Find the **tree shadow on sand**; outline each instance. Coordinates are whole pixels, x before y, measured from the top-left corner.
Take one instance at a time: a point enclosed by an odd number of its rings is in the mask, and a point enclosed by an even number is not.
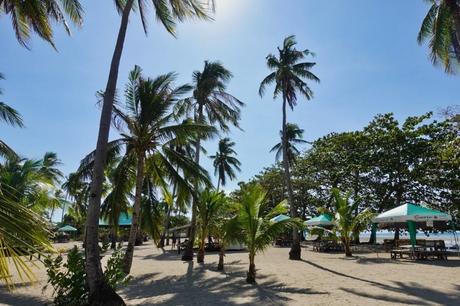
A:
[[[331,273],[338,276],[366,283],[372,286],[378,287],[380,289],[378,294],[374,294],[370,293],[364,288],[361,290],[354,288],[349,288],[341,287],[340,290],[359,296],[380,301],[385,301],[393,303],[411,304],[418,305],[431,305],[435,303],[443,305],[459,305],[460,295],[460,285],[455,285],[454,293],[448,293],[424,286],[415,282],[404,282],[393,281],[391,285],[354,276],[335,271],[306,260],[301,260],[304,262],[314,267]],[[396,293],[402,295],[399,297],[388,294],[391,293]]]
[[[355,288],[340,288],[340,290],[359,296],[380,301],[384,301],[392,303],[397,303],[419,305],[426,306],[435,304],[444,305],[459,305],[460,295],[460,286],[456,285],[454,293],[448,293],[434,289],[430,287],[427,287],[415,282],[404,283],[395,281],[392,285],[388,285],[378,286],[382,289],[378,294],[374,294],[367,292],[364,290],[359,290]],[[390,292],[400,294],[402,297],[387,294]]]
[[[35,296],[32,296],[27,294],[22,291],[16,291],[18,290],[9,291],[5,286],[0,286],[0,305],[24,306],[37,305],[46,305],[47,302],[50,302],[46,299]]]
[[[246,271],[235,266],[229,267],[232,263],[227,263],[227,272],[217,273],[213,275],[205,275],[210,271],[215,271],[216,263],[199,265],[192,262],[187,262],[187,271],[185,275],[167,276],[161,278],[144,276],[134,278],[127,287],[123,289],[122,293],[126,300],[136,302],[135,299],[146,299],[141,305],[263,305],[270,304],[283,305],[292,300],[292,296],[288,297],[287,294],[303,295],[320,294],[327,294],[327,292],[319,292],[306,288],[294,288],[278,281],[274,278],[261,274],[257,275],[258,283],[254,285],[246,284],[245,279]],[[239,262],[234,263],[240,267]]]

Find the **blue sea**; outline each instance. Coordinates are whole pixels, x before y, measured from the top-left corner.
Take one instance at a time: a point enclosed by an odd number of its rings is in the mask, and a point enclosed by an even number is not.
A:
[[[460,231],[453,232],[451,230],[450,232],[438,233],[432,233],[426,234],[423,232],[417,232],[417,239],[421,239],[444,240],[447,247],[451,247],[460,244]],[[394,239],[394,231],[389,231],[383,230],[381,231],[377,231],[377,242],[381,242],[385,239]],[[370,236],[370,232],[364,232],[360,234],[360,241],[364,241],[368,240]],[[409,239],[409,232],[401,232],[400,235],[400,239]]]

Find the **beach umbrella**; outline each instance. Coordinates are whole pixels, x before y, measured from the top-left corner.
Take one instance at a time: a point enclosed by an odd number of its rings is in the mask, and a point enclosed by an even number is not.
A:
[[[274,222],[278,222],[286,220],[290,218],[290,217],[283,214],[281,214],[271,219],[270,221]]]
[[[324,214],[320,215],[304,222],[305,225],[310,226],[329,226],[333,225],[333,218],[331,215],[327,214]]]
[[[435,224],[441,222],[445,223],[453,219],[450,215],[437,210],[431,209],[410,203],[407,203],[380,214],[373,219],[373,223],[378,224],[383,224],[384,226],[393,225],[397,228],[403,227],[407,227],[409,233],[412,246],[416,245],[416,231],[417,227],[429,228],[433,228]]]
[[[60,232],[76,232],[77,230],[77,229],[69,225],[65,225],[67,226],[64,226],[58,229],[57,231]]]

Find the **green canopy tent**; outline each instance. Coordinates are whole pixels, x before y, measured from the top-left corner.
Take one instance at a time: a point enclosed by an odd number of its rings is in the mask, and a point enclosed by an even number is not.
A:
[[[449,226],[448,221],[452,221],[452,217],[448,214],[411,203],[407,203],[380,214],[373,219],[373,223],[371,236],[375,237],[375,233],[378,227],[387,229],[392,228],[397,229],[406,228],[408,229],[412,246],[416,244],[416,229],[429,230],[435,229],[442,230],[448,230]]]
[[[271,219],[270,221],[274,222],[278,222],[286,220],[290,218],[289,216],[282,214],[279,215]]]
[[[77,232],[77,229],[69,225],[66,225],[62,227],[57,230],[59,232]]]
[[[318,216],[304,222],[305,225],[309,227],[318,226],[324,227],[328,227],[333,225],[333,216],[332,216],[328,214],[323,214]]]
[[[121,227],[130,227],[132,222],[132,217],[126,213],[121,213],[118,222],[118,226]],[[101,219],[103,218],[99,219],[99,226],[102,227],[106,227],[110,226],[109,223],[108,219]]]

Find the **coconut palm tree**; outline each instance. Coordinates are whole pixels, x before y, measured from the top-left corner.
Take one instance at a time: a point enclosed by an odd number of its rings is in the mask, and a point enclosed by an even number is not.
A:
[[[295,162],[296,157],[300,154],[300,152],[296,145],[310,143],[310,142],[303,140],[303,136],[304,130],[299,128],[297,124],[291,123],[287,123],[286,127],[287,149],[287,157],[290,168]],[[283,149],[283,145],[282,141],[275,145],[269,152],[276,152],[276,160],[279,160],[282,155]],[[281,140],[282,138],[283,132],[282,130],[279,132]]]
[[[229,131],[229,123],[239,128],[240,110],[244,103],[227,92],[227,85],[232,77],[232,73],[228,70],[219,62],[213,62],[205,61],[203,70],[193,72],[193,96],[178,104],[175,112],[179,114],[184,113],[188,114],[192,113],[196,122],[212,125],[218,125],[221,130],[225,132]],[[182,260],[193,260],[193,247],[196,231],[196,200],[194,199],[192,203],[192,210],[190,236],[189,242],[182,256]],[[201,139],[197,138],[195,141],[195,162],[199,165],[201,148]]]
[[[245,189],[236,204],[237,208],[237,215],[230,224],[230,231],[233,235],[233,239],[244,243],[247,247],[249,254],[249,267],[246,280],[249,283],[254,283],[256,278],[255,257],[258,253],[264,250],[271,245],[274,239],[288,228],[299,226],[299,220],[292,218],[288,218],[282,221],[276,222],[270,220],[280,214],[286,213],[287,209],[287,204],[284,200],[271,209],[266,197],[266,193],[260,185],[254,185]]]
[[[183,186],[189,186],[176,170],[176,166],[186,172],[194,172],[199,181],[209,181],[206,171],[200,167],[186,156],[180,154],[176,151],[171,149],[171,144],[186,143],[197,137],[207,138],[215,133],[215,129],[207,125],[188,121],[184,123],[177,124],[172,109],[179,99],[192,88],[188,85],[173,87],[176,76],[174,73],[165,74],[153,79],[143,77],[140,67],[136,66],[130,73],[129,81],[126,87],[125,96],[126,101],[124,107],[115,104],[113,111],[113,122],[121,137],[109,143],[111,147],[124,147],[125,151],[123,159],[131,162],[136,174],[135,185],[134,205],[132,213],[132,223],[127,247],[124,260],[124,273],[129,274],[132,263],[134,248],[139,226],[139,220],[141,213],[141,206],[143,199],[143,183],[146,175],[150,175],[159,186],[167,186],[165,172],[169,172],[170,177]],[[83,163],[95,162],[94,157],[97,153],[93,152],[85,159]],[[146,174],[145,171],[147,159],[150,172]]]
[[[0,100],[0,122],[2,121],[12,126],[22,127],[24,126],[22,117],[16,110]],[[10,156],[17,157],[17,155],[5,142],[0,139],[0,156],[5,157]],[[4,78],[3,74],[0,73],[0,80],[3,80]],[[0,95],[4,94],[3,93],[1,87],[0,89]]]
[[[29,43],[32,31],[34,32],[54,47],[52,23],[62,24],[69,35],[71,35],[71,31],[68,23],[69,19],[74,25],[81,26],[83,19],[83,9],[79,0],[29,0],[25,1],[9,0],[0,0],[0,15],[5,14],[10,16],[13,28],[18,42],[25,47],[29,49]]]
[[[431,60],[434,65],[442,65],[447,73],[455,73],[460,63],[460,5],[457,0],[427,0],[431,5],[429,10],[422,23],[417,39],[420,45],[427,40],[429,41],[430,55]]]
[[[90,289],[90,300],[96,303],[104,303],[116,305],[122,304],[121,298],[107,285],[104,279],[100,262],[98,243],[98,223],[101,199],[102,187],[104,179],[104,167],[106,154],[108,147],[108,140],[112,115],[112,109],[114,102],[119,67],[128,25],[129,16],[134,7],[135,2],[137,5],[145,33],[147,29],[146,9],[149,1],[145,0],[115,0],[116,7],[121,15],[121,22],[115,47],[111,62],[108,80],[104,93],[102,107],[96,151],[94,162],[93,180],[91,186],[91,194],[90,203],[88,211],[87,224],[86,269],[88,277],[88,285]],[[151,0],[157,20],[166,28],[166,30],[174,36],[177,21],[182,21],[189,18],[210,19],[208,7],[201,0]],[[212,0],[207,3],[213,4]]]
[[[335,214],[334,223],[334,231],[338,233],[345,249],[345,254],[348,258],[352,256],[350,245],[354,238],[355,233],[358,233],[366,229],[373,217],[373,214],[368,208],[358,213],[356,213],[360,203],[356,200],[350,205],[350,192],[343,196],[341,195],[339,190],[334,188],[332,191]]]
[[[222,209],[226,204],[226,197],[222,192],[206,189],[198,193],[197,200],[197,210],[199,233],[199,250],[197,256],[197,263],[204,263],[205,251],[205,241],[209,234],[209,229],[213,220],[217,215],[220,209]]]
[[[231,155],[238,155],[232,147],[236,144],[228,138],[220,139],[218,146],[218,150],[215,155],[209,157],[214,160],[213,163],[215,170],[214,174],[218,175],[218,179],[217,190],[219,190],[220,184],[225,187],[227,175],[231,181],[237,177],[234,170],[241,171],[240,167],[241,165],[240,161],[235,157]]]
[[[290,206],[290,211],[291,217],[297,217],[297,211],[294,205],[288,154],[287,121],[287,105],[293,110],[297,103],[297,93],[309,100],[313,97],[313,93],[305,80],[309,80],[319,82],[319,78],[309,70],[316,64],[312,62],[300,62],[307,56],[313,54],[308,50],[297,50],[295,36],[289,36],[284,39],[282,48],[278,47],[278,57],[270,53],[266,58],[267,67],[272,71],[261,83],[259,89],[259,95],[262,97],[267,86],[273,83],[275,84],[274,99],[281,95],[282,97],[282,147],[285,185],[288,192],[288,202]],[[301,256],[300,239],[298,231],[294,228],[293,233],[293,243],[289,255],[289,259],[300,260]]]

